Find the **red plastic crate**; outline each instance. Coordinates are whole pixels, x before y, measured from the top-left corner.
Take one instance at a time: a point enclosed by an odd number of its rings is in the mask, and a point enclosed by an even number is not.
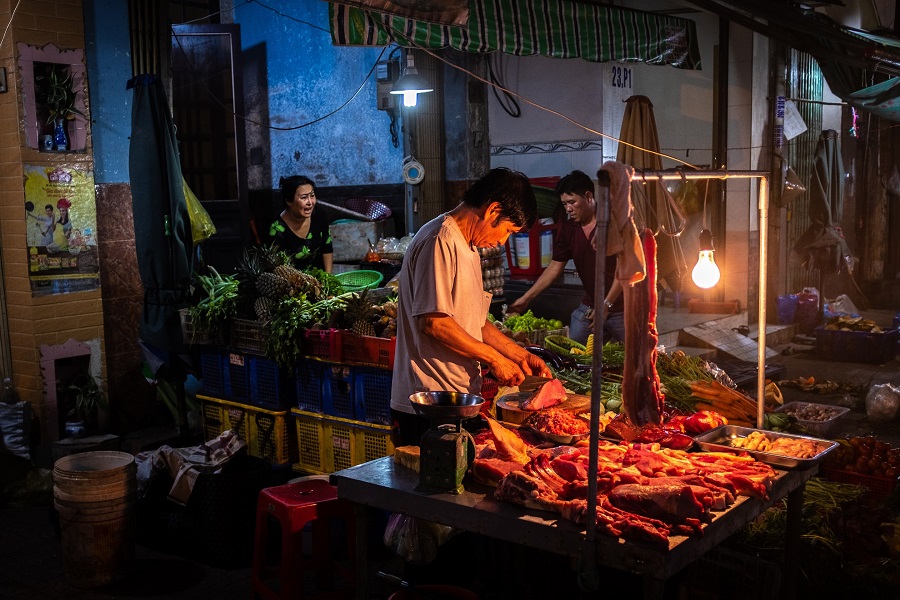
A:
[[[341,338],[344,331],[336,329],[311,329],[304,332],[304,343],[305,355],[333,362],[341,362],[342,356],[342,349]]]
[[[348,331],[343,331],[341,337],[341,352],[342,358],[339,362],[380,367],[393,369],[396,344],[396,338],[385,338],[366,336],[360,336]]]
[[[884,501],[894,493],[898,480],[839,469],[822,465],[820,472],[823,477],[833,482],[864,486],[869,489],[864,499],[864,503],[872,507],[883,505]]]
[[[486,402],[493,400],[499,390],[499,382],[491,377],[483,377],[480,394]]]

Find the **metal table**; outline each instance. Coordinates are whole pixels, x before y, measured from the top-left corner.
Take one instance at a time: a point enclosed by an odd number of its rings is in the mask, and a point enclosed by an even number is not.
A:
[[[582,526],[553,513],[536,511],[494,499],[492,487],[467,482],[465,491],[459,495],[443,493],[423,493],[415,490],[419,477],[414,471],[394,464],[392,457],[384,457],[331,474],[330,480],[338,489],[338,496],[357,504],[357,598],[367,598],[366,506],[417,517],[501,540],[577,558],[584,550],[585,532]],[[818,466],[804,470],[777,471],[768,501],[740,496],[728,510],[713,512],[713,521],[703,526],[703,535],[695,537],[671,536],[668,550],[661,550],[641,543],[629,542],[601,534],[597,535],[597,560],[601,565],[642,576],[645,598],[661,598],[665,581],[758,516],[777,501],[787,497],[786,562],[784,566],[782,587],[783,597],[790,598],[796,595],[797,548],[800,534],[800,516],[805,482],[817,472]]]

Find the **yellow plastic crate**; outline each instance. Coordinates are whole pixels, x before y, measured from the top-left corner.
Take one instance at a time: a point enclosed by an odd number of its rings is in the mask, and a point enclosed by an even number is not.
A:
[[[265,459],[274,464],[287,464],[292,463],[293,437],[288,435],[287,411],[276,412],[245,404],[200,395],[196,396],[202,403],[203,426],[206,441],[212,439],[224,431],[231,429],[246,443],[249,455]]]
[[[297,440],[298,460],[294,465],[294,470],[316,474],[327,474],[379,458],[393,454],[395,446],[393,427],[341,418],[325,416],[292,408],[291,414],[295,421]]]

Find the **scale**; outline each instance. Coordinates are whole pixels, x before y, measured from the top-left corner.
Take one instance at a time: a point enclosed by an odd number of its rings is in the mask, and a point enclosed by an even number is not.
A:
[[[431,428],[424,433],[420,442],[420,479],[416,490],[430,492],[461,493],[464,489],[462,481],[475,455],[474,441],[471,436],[462,426],[462,421],[478,414],[484,401],[479,395],[447,391],[417,392],[409,397],[416,414],[431,421]]]

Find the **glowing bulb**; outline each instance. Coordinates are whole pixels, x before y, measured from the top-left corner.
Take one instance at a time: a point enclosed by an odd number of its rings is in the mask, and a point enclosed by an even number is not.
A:
[[[714,260],[713,256],[714,252],[711,232],[706,229],[701,229],[699,236],[699,254],[698,261],[692,271],[692,280],[698,287],[706,289],[715,286],[718,282],[720,278],[720,272]]]
[[[706,289],[715,286],[718,282],[720,278],[720,272],[713,258],[714,250],[700,250],[697,264],[695,266],[692,271],[692,280],[698,287]]]
[[[398,95],[402,95],[404,107],[415,107],[417,104],[417,95],[421,93],[433,92],[433,87],[421,76],[417,72],[412,54],[407,54],[407,65],[404,74],[393,84],[390,94]]]
[[[403,102],[404,106],[409,107],[413,107],[417,105],[417,97],[420,92],[416,91],[404,91],[402,94],[403,98]]]

